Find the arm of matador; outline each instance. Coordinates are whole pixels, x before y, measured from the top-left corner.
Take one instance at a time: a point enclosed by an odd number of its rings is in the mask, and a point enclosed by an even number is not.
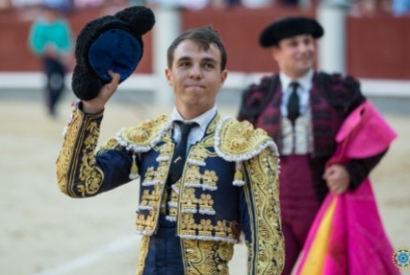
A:
[[[61,191],[71,197],[79,198],[86,197],[90,197],[117,187],[125,183],[130,181],[129,176],[132,161],[132,157],[128,151],[119,146],[115,139],[110,140],[95,154],[103,113],[93,114],[86,114],[75,107],[65,135],[63,145],[57,160],[57,174],[58,184]]]
[[[260,154],[245,162],[244,167],[246,172],[247,182],[243,187],[242,204],[247,206],[243,208],[241,221],[249,254],[248,263],[249,274],[255,275],[270,274],[281,274],[284,264],[284,239],[282,234],[278,187],[279,182],[278,177],[279,172],[276,160],[270,149],[265,149]]]
[[[356,189],[369,175],[372,170],[380,161],[386,153],[388,150],[387,148],[386,150],[374,156],[362,159],[351,159],[345,166],[350,176],[350,189]]]

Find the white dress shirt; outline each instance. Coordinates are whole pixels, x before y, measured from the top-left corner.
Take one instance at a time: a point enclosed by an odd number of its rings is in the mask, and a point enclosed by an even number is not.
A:
[[[305,75],[297,79],[292,79],[283,73],[278,74],[282,85],[282,100],[280,108],[282,117],[281,125],[282,133],[281,131],[282,143],[282,155],[299,154],[306,154],[312,151],[313,147],[312,130],[310,107],[309,103],[310,97],[310,91],[312,87],[312,80],[314,73],[313,69],[310,69]],[[287,117],[288,114],[287,107],[292,88],[290,85],[293,81],[299,84],[297,91],[299,97],[300,111],[300,116],[295,121],[294,126]]]
[[[187,144],[188,148],[202,139],[209,124],[216,114],[217,112],[217,108],[215,104],[212,108],[203,114],[193,119],[189,120],[184,120],[175,107],[174,107],[173,111],[171,115],[171,121],[181,121],[185,123],[196,122],[199,126],[192,128],[189,134]],[[181,138],[181,133],[180,126],[176,123],[174,123],[174,128],[173,137],[174,141],[178,143]]]
[[[293,82],[297,82],[299,85],[297,91],[299,97],[300,107],[300,113],[301,115],[305,114],[309,107],[309,92],[312,87],[312,79],[314,72],[311,68],[305,75],[298,79],[292,79],[283,73],[280,73],[279,75],[282,86],[282,94],[283,92],[281,107],[281,113],[283,117],[287,117],[287,106],[292,89],[290,85]]]

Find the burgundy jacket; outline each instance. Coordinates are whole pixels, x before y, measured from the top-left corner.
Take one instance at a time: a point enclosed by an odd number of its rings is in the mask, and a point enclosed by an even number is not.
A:
[[[323,200],[328,191],[327,187],[322,178],[326,161],[334,154],[337,145],[335,139],[335,137],[345,118],[357,107],[365,101],[365,97],[361,94],[360,84],[357,80],[349,76],[344,77],[339,74],[330,75],[322,72],[315,72],[312,81],[312,88],[310,92],[310,105],[312,117],[313,137],[313,146],[314,150],[310,156],[310,160],[312,172],[314,179],[316,192],[319,200]],[[274,75],[263,77],[260,83],[251,85],[244,91],[241,105],[238,117],[239,120],[248,120],[256,127],[266,130],[278,145],[279,151],[281,151],[281,115],[280,108],[282,97],[282,89],[278,73]],[[351,188],[354,189],[365,179],[380,160],[386,151],[380,154],[370,158],[353,160],[345,165],[351,177]]]

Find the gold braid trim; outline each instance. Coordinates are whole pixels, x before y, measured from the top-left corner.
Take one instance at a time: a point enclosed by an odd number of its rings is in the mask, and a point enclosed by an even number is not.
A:
[[[65,135],[62,149],[59,154],[56,165],[57,167],[57,175],[58,185],[61,191],[71,197],[87,197],[95,195],[99,190],[104,178],[103,172],[95,165],[94,152],[97,144],[99,133],[99,120],[102,116],[102,113],[92,115],[88,114],[86,115],[76,108],[73,113]]]
[[[214,145],[216,153],[221,157],[227,161],[237,162],[236,163],[234,178],[232,184],[236,186],[243,186],[245,183],[245,177],[242,162],[249,160],[259,154],[267,148],[269,148],[277,163],[279,162],[279,155],[277,147],[273,140],[267,135],[266,131],[259,129],[255,129],[252,124],[247,121],[240,122],[230,117],[226,117],[218,124],[215,135],[215,140]]]
[[[250,250],[249,257],[249,262],[250,274],[254,274],[263,275],[261,274],[277,275],[281,274],[284,264],[284,239],[282,233],[278,184],[279,185],[277,164],[270,150],[266,149],[261,152],[259,156],[253,158],[249,161],[245,162],[245,168],[250,179],[250,185],[245,185],[245,190],[247,199],[253,206],[251,210],[251,223],[252,239],[248,246]]]
[[[159,142],[165,135],[172,125],[172,121],[171,121],[169,116],[165,115],[161,115],[155,119],[148,120],[135,127],[132,127],[124,129],[117,135],[117,139],[120,145],[126,147],[129,151],[130,149],[136,152],[147,152]]]
[[[215,275],[229,275],[229,269],[228,264],[233,255],[233,244],[225,242],[193,240],[181,239],[182,255],[184,266],[185,274],[194,275],[212,274]]]
[[[149,247],[150,237],[148,236],[143,236],[141,240],[141,245],[140,250],[138,263],[136,275],[142,275],[144,271],[145,265],[145,261],[148,253]]]
[[[215,137],[215,149],[218,155],[228,161],[241,161],[248,160],[257,155],[263,150],[268,147],[271,147],[277,157],[278,151],[276,145],[263,129],[254,129],[253,125],[247,121],[240,122],[230,117],[225,117],[219,124],[216,130]]]

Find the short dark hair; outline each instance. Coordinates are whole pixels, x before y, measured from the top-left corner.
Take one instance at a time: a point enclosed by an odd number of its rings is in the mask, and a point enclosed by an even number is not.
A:
[[[226,67],[227,59],[227,55],[225,47],[218,33],[212,26],[209,25],[204,27],[194,28],[189,29],[178,36],[172,43],[169,47],[167,53],[167,58],[168,68],[171,68],[174,57],[175,48],[176,49],[180,43],[186,40],[190,40],[197,44],[200,48],[204,50],[208,50],[211,44],[215,44],[218,48],[220,52],[221,56],[221,70],[224,70]]]

